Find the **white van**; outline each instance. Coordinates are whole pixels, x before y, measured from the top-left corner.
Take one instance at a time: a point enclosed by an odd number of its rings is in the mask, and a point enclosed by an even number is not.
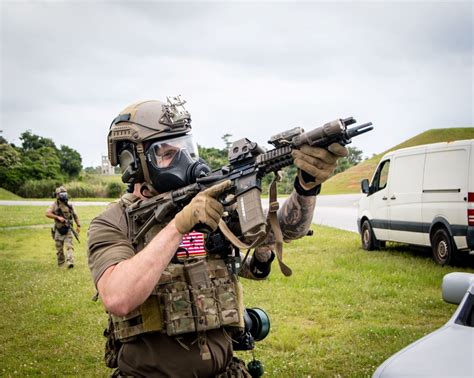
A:
[[[368,194],[359,201],[358,224],[363,248],[367,250],[377,249],[384,246],[386,240],[422,246],[431,246],[434,260],[440,265],[449,264],[463,253],[474,251],[474,139],[425,145],[397,150],[387,153],[380,162],[370,183],[365,179],[361,181],[362,192]]]

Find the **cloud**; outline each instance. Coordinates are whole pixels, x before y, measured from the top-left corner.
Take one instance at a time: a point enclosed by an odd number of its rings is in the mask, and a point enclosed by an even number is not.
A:
[[[39,135],[52,138],[56,143],[69,145],[81,153],[85,165],[100,165],[100,155],[106,152],[106,137],[110,121],[127,105],[138,100],[159,99],[180,93],[187,99],[198,143],[205,146],[223,147],[222,135],[229,133],[236,139],[247,137],[265,145],[269,136],[294,126],[312,128],[338,117],[355,116],[360,122],[373,121],[377,129],[353,142],[368,155],[380,152],[427,129],[458,126],[473,126],[472,77],[472,4],[468,2],[252,2],[53,2],[5,2],[1,3],[1,129],[8,140],[17,142],[19,134],[28,129]]]

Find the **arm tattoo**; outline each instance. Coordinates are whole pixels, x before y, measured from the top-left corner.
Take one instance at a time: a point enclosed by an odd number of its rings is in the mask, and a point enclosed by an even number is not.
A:
[[[283,235],[284,242],[286,242],[300,238],[306,235],[311,225],[314,211],[316,204],[316,196],[304,196],[300,195],[294,190],[280,208],[277,214],[279,222]],[[274,244],[274,236],[272,231],[270,231],[269,235],[262,245],[269,245]]]

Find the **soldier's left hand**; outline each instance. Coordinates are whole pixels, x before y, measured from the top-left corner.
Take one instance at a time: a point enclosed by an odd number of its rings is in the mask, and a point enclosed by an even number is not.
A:
[[[337,166],[337,161],[339,158],[347,156],[348,150],[343,146],[337,143],[332,143],[327,149],[323,148],[306,145],[301,146],[300,149],[296,149],[292,151],[295,166],[298,168],[298,175],[300,184],[304,189],[309,190],[326,181],[333,173]],[[302,172],[306,173],[305,177],[303,177]]]
[[[81,229],[80,226],[77,226],[76,228],[76,232],[79,234]]]

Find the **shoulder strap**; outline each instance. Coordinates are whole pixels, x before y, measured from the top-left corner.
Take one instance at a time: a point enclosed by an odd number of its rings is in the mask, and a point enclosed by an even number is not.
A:
[[[277,200],[277,183],[281,178],[277,172],[270,186],[269,191],[269,207],[268,220],[270,224],[275,237],[276,253],[281,272],[286,276],[292,276],[292,270],[287,265],[283,263],[283,236],[279,222],[277,216],[277,212],[279,208],[279,204]]]

